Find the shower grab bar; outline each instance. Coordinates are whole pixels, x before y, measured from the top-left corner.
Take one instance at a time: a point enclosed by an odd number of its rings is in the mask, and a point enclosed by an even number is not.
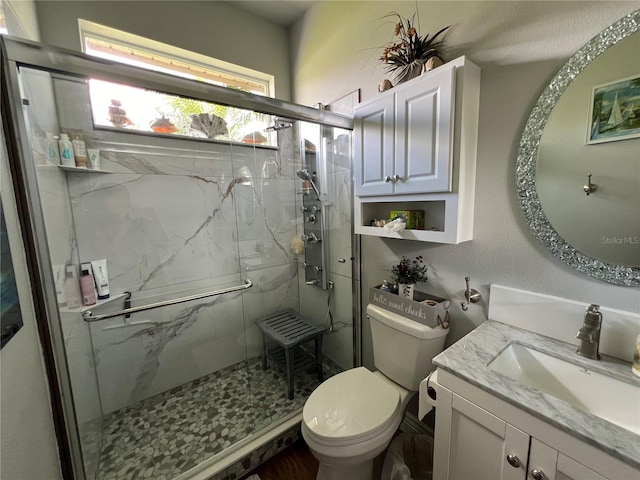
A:
[[[89,322],[93,322],[112,318],[158,308],[186,302],[201,299],[251,288],[253,284],[250,279],[246,279],[244,284],[209,292],[182,297],[175,299],[163,301],[136,307],[126,308],[117,312],[97,315],[93,315],[90,310],[83,312],[82,316],[84,321]]]

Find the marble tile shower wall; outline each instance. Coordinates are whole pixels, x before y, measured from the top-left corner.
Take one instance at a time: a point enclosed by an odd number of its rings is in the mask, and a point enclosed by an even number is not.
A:
[[[283,308],[298,308],[297,258],[290,250],[290,242],[296,231],[295,163],[293,155],[268,148],[207,143],[93,131],[86,83],[57,78],[54,83],[61,127],[88,132],[89,139],[101,152],[102,170],[111,174],[66,173],[79,259],[84,260],[107,258],[112,294],[132,291],[133,306],[239,284],[248,277],[255,285],[249,290],[134,314],[129,321],[147,323],[115,329],[108,328],[123,324],[121,317],[90,324],[103,414],[108,413],[236,363],[260,355],[263,342],[254,321]]]
[[[191,174],[177,174],[188,155],[159,159],[157,155],[101,149],[104,170],[119,171],[129,168],[131,172],[106,175],[68,174],[68,179],[79,254],[82,259],[107,258],[111,290],[115,293],[132,291],[134,304],[238,284],[247,277],[256,285],[244,294],[231,294],[140,313],[131,318],[132,322],[148,321],[152,323],[127,328],[104,330],[123,322],[119,318],[92,324],[91,329],[104,414],[243,360],[260,354],[261,340],[254,322],[265,314],[287,307],[297,308],[296,259],[288,246],[295,231],[295,200],[292,178],[240,177],[239,170],[261,171],[260,163],[277,161],[275,150],[217,146],[214,156],[197,151],[198,159],[189,161]],[[148,162],[154,167],[151,172],[144,166]]]

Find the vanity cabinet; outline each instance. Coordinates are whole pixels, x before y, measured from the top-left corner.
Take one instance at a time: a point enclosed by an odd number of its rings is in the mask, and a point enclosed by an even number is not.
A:
[[[474,386],[456,378],[438,369],[439,384],[436,413],[433,480],[463,480],[474,478],[509,480],[612,480],[640,478],[640,471],[582,441]],[[453,389],[442,386],[448,383]]]
[[[439,392],[437,414],[440,407],[440,400],[448,401],[450,408],[450,435],[449,439],[450,451],[449,460],[446,466],[447,474],[444,478],[455,479],[487,478],[498,480],[524,480],[526,476],[526,460],[529,448],[529,435],[509,424],[505,421],[455,394],[448,395]]]
[[[355,207],[354,217],[356,233],[446,243],[458,243],[472,238],[480,75],[480,69],[463,56],[356,106],[354,115]],[[389,233],[379,227],[372,227],[372,220],[389,219],[390,210],[421,210],[425,212],[425,230],[408,230],[398,233]]]

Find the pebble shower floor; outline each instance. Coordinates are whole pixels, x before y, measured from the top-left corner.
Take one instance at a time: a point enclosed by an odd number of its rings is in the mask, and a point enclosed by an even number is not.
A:
[[[249,364],[248,368],[244,363],[224,369],[110,414],[104,418],[104,432],[99,469],[98,480],[118,480],[137,479],[170,480],[258,430],[300,408],[318,383],[314,369],[295,376],[295,394],[292,400],[287,399],[286,381],[282,372],[275,369],[262,370],[260,360]],[[331,366],[324,365],[325,378],[338,372]],[[247,396],[247,384],[250,392]]]

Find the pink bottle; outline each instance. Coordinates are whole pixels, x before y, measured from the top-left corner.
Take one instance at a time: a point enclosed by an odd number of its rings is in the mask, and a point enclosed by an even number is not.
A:
[[[82,301],[84,306],[93,305],[96,303],[96,297],[94,279],[92,272],[91,263],[81,263],[81,276],[80,281],[82,296]]]

